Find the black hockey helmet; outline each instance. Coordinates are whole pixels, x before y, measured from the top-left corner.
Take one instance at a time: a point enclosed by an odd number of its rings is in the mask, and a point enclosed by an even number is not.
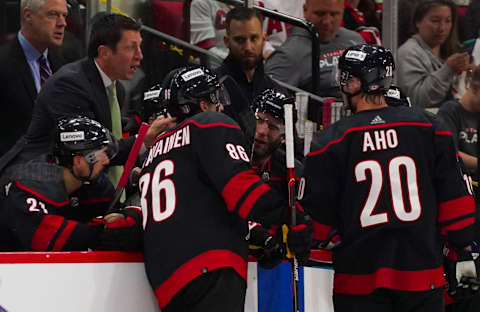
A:
[[[296,121],[295,98],[288,96],[280,92],[273,89],[266,89],[260,94],[255,97],[252,104],[252,110],[256,113],[258,112],[267,113],[274,117],[283,121],[284,124],[285,120],[284,115],[284,110],[283,108],[285,104],[293,104],[293,118],[294,124]]]
[[[167,107],[165,103],[165,97],[162,86],[157,83],[151,87],[148,91],[144,92],[143,100],[143,104],[141,117],[143,122],[148,122],[149,118],[151,117],[155,119],[157,116],[162,115],[167,116]]]
[[[386,101],[389,106],[404,106],[411,107],[410,101],[408,97],[406,96],[404,92],[402,92],[400,88],[394,85],[391,85],[389,89],[385,92],[385,97]]]
[[[216,105],[220,105],[221,101],[220,91],[221,87],[216,75],[206,67],[199,66],[193,67],[184,67],[174,70],[167,75],[162,85],[163,98],[165,99],[166,111],[172,115],[172,117],[176,117],[180,120],[200,112],[199,101],[203,100]]]
[[[389,50],[377,45],[362,44],[351,47],[345,50],[339,60],[339,81],[341,89],[354,77],[358,78],[361,82],[361,87],[363,92],[369,94],[377,94],[386,92],[389,88],[393,79],[393,73],[395,66],[393,56]]]
[[[108,145],[107,152],[107,156],[111,159],[118,153],[118,146],[116,142],[108,129],[104,127],[98,122],[89,118],[81,116],[76,117],[68,117],[60,119],[57,124],[55,139],[55,144],[53,153],[56,158],[59,165],[63,166],[67,166],[71,165],[73,156],[80,155],[84,156],[89,164],[94,164],[97,160],[95,152]]]

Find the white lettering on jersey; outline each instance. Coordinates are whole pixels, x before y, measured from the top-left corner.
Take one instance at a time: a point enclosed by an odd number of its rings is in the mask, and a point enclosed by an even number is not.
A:
[[[173,149],[182,148],[180,147],[186,146],[190,144],[190,126],[188,125],[176,131],[168,136],[165,137],[156,142],[150,150],[148,156],[144,162],[143,167],[145,167],[152,163],[152,162],[157,156],[165,154],[169,152]]]
[[[362,152],[365,152],[392,149],[396,148],[398,145],[398,137],[395,129],[390,129],[386,130],[377,130],[373,131],[373,138],[371,132],[364,132]]]

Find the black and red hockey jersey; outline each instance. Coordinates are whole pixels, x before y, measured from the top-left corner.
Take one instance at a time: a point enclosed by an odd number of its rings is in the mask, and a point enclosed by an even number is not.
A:
[[[452,137],[435,116],[405,107],[389,107],[375,110],[363,111],[330,126],[313,140],[311,150],[306,159],[304,171],[305,184],[299,195],[304,209],[311,214],[314,221],[315,239],[327,240],[331,229],[337,229],[342,243],[333,249],[334,279],[334,292],[348,294],[368,294],[378,288],[385,288],[407,291],[422,291],[440,287],[445,284],[442,251],[445,236],[454,246],[463,247],[470,243],[473,237],[474,201],[460,173]]]
[[[168,304],[172,297],[192,280],[204,273],[223,267],[231,267],[246,280],[248,247],[245,238],[248,229],[246,220],[253,220],[267,225],[280,222],[282,212],[280,208],[281,199],[250,167],[249,158],[245,151],[244,138],[239,126],[230,118],[222,113],[203,112],[184,121],[175,128],[159,137],[151,149],[144,163],[139,184],[141,191],[141,203],[145,227],[144,253],[146,272],[161,308]]]
[[[99,230],[98,225],[89,225],[88,220],[104,214],[113,196],[114,188],[103,173],[96,182],[84,186],[73,194],[69,195],[66,190],[63,178],[63,168],[52,164],[39,162],[31,164],[21,165],[14,174],[17,178],[3,186],[1,190],[0,213],[0,251],[62,251],[87,250],[96,240]]]

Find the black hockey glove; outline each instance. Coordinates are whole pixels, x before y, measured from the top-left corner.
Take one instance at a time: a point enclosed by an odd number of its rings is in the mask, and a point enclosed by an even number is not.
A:
[[[122,214],[125,217],[106,224],[103,230],[100,234],[97,250],[107,250],[130,251],[139,251],[142,249],[143,241],[142,214],[138,208],[128,207],[127,208],[113,212]],[[106,218],[108,218],[107,214]]]
[[[256,258],[258,263],[262,268],[267,269],[271,269],[281,263],[283,259],[283,250],[282,246],[277,239],[277,234],[276,236],[275,230],[268,230],[264,228],[258,223],[253,222],[249,220],[249,232],[246,238],[249,243],[249,254]]]
[[[480,280],[478,276],[478,273],[480,269],[480,262],[479,253],[462,250],[463,251],[455,251],[452,249],[448,249],[445,259],[445,270],[448,287],[448,292],[455,301],[459,301],[470,298],[477,295],[480,290]]]
[[[289,227],[287,237],[287,246],[288,250],[294,254],[298,260],[300,264],[305,263],[308,261],[313,240],[313,226],[312,221],[310,216],[301,211],[297,211],[296,217],[297,221],[297,225]]]

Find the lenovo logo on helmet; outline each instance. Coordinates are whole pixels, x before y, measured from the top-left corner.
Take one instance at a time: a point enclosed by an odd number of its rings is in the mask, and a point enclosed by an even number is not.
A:
[[[181,75],[181,76],[184,81],[188,81],[197,77],[204,75],[204,71],[202,69],[198,68],[199,69],[192,70],[185,73]]]
[[[60,133],[60,141],[63,142],[70,142],[74,141],[83,140],[85,139],[85,135],[83,131],[77,131],[75,132],[66,132]]]
[[[360,51],[351,50],[347,52],[345,56],[346,59],[352,59],[362,61],[364,61],[367,55],[367,53]]]
[[[148,91],[144,93],[144,100],[148,100],[154,98],[158,98],[160,94],[161,90],[161,89],[158,90]]]

